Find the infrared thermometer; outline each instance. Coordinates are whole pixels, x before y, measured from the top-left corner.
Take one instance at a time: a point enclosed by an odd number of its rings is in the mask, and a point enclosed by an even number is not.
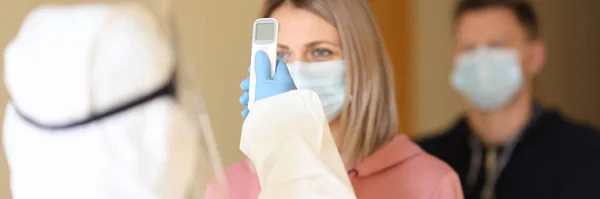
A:
[[[255,57],[256,53],[260,50],[264,51],[267,55],[269,59],[271,71],[271,78],[274,76],[276,67],[277,46],[277,42],[279,26],[277,21],[272,18],[260,18],[255,21],[253,25],[252,50],[250,70],[249,89],[249,94],[248,109],[251,111],[255,101],[255,92],[256,80],[254,64]]]

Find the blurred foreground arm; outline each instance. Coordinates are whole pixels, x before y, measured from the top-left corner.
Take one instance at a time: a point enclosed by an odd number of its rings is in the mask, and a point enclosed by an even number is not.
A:
[[[245,121],[243,127],[240,148],[253,162],[259,177],[262,190],[259,199],[278,199],[282,198],[297,199],[349,199],[356,198],[340,156],[332,137],[327,120],[324,115],[320,101],[316,93],[306,90],[295,90],[263,99],[257,102]]]

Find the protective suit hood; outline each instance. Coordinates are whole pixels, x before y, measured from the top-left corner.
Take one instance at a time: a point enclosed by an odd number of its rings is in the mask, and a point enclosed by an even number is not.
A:
[[[129,3],[108,4],[45,5],[38,7],[27,16],[18,34],[5,50],[5,81],[13,102],[21,112],[35,120],[45,124],[61,124],[83,119],[141,96],[167,83],[172,76],[174,69],[174,59],[168,40],[147,9],[138,4]]]
[[[206,181],[214,175],[208,171],[199,171],[199,154],[206,151],[202,147],[200,129],[178,101],[171,90],[165,88],[174,87],[175,57],[172,45],[152,13],[143,4],[131,3],[87,3],[75,4],[44,5],[33,10],[26,18],[18,34],[5,50],[5,77],[7,88],[12,99],[7,106],[4,124],[4,144],[10,170],[12,195],[16,199],[52,198],[71,199],[129,199],[133,198],[156,199],[181,199],[190,197],[193,188],[202,189],[198,176],[206,177]],[[71,124],[101,115],[112,109],[113,114],[76,125]]]

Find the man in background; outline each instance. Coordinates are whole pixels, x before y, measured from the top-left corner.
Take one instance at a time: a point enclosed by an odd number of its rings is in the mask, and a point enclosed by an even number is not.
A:
[[[545,60],[546,50],[543,42],[539,40],[539,24],[535,13],[529,2],[521,0],[463,0],[458,3],[454,15],[455,48],[454,67],[450,81],[453,88],[466,99],[466,113],[449,129],[437,136],[423,140],[419,143],[426,151],[447,162],[459,173],[466,198],[498,199],[591,198],[600,198],[600,149],[600,132],[588,126],[571,121],[558,112],[544,108],[533,97],[534,80],[542,70]]]

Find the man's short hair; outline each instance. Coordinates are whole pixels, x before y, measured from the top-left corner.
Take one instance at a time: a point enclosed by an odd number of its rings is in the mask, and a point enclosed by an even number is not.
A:
[[[536,14],[530,2],[526,0],[460,0],[456,8],[455,7],[454,18],[454,22],[457,22],[461,16],[470,11],[482,10],[483,9],[495,7],[506,8],[513,12],[522,26],[528,31],[530,37],[534,39],[539,37],[539,26]]]

